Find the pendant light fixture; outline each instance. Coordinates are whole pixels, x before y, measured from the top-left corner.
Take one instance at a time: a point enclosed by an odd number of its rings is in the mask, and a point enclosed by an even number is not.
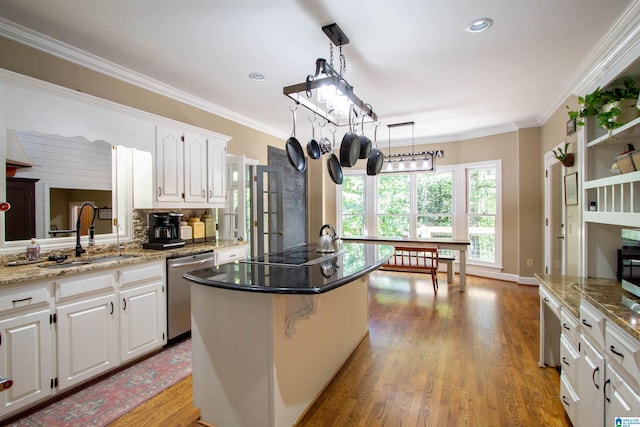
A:
[[[388,153],[384,160],[385,164],[380,172],[389,173],[396,172],[431,171],[435,171],[435,159],[439,157],[444,157],[444,150],[439,150],[421,151],[415,152],[415,122],[410,122],[397,123],[387,125],[389,130]],[[391,154],[391,132],[392,128],[403,127],[406,126],[412,126],[412,151],[407,153]]]

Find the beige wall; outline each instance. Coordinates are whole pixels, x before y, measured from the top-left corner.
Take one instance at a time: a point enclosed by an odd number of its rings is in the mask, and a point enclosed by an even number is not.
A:
[[[257,160],[262,164],[267,164],[267,145],[284,148],[284,141],[267,134],[188,105],[88,69],[10,40],[0,37],[0,68],[12,71],[128,106],[232,137],[228,145],[228,153],[233,154],[241,154]]]

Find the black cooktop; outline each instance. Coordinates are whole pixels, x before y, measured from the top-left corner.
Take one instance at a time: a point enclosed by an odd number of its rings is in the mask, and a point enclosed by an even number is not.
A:
[[[318,251],[316,246],[312,245],[304,245],[270,253],[258,256],[242,261],[246,263],[295,266],[303,266],[310,265],[340,254],[342,252],[335,252],[327,253]]]

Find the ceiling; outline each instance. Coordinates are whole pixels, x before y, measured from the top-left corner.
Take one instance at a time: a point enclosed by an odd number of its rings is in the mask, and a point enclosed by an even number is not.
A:
[[[336,22],[351,41],[342,48],[346,59],[346,78],[362,101],[371,103],[381,122],[378,140],[387,144],[387,124],[415,121],[415,143],[462,139],[539,125],[563,103],[579,81],[586,59],[633,0],[482,0],[366,0],[180,0],[0,0],[0,17],[50,37],[194,97],[221,114],[285,139],[292,132],[291,100],[282,94],[282,87],[303,82],[306,76],[315,72],[315,60],[320,57],[329,59],[330,42],[320,27]],[[489,16],[496,23],[484,33],[471,33],[464,30],[473,20]],[[298,135],[311,134],[306,112],[298,113]],[[396,127],[390,138],[407,141],[411,134]],[[248,77],[253,71],[265,74],[266,80],[257,83]]]

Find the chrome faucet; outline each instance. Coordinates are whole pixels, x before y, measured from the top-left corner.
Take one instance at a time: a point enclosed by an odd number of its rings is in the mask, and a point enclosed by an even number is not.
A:
[[[89,246],[93,246],[95,243],[95,227],[94,225],[98,209],[96,205],[88,201],[82,202],[82,204],[78,213],[75,232],[76,232],[76,239],[75,256],[80,257],[82,253],[87,252],[82,247],[80,243],[80,237],[81,221],[82,213],[85,207],[88,206],[92,207],[93,214],[90,227],[89,225]]]

